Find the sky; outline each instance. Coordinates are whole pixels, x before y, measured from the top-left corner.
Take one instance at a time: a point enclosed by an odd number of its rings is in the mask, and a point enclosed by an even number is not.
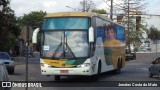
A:
[[[23,16],[23,14],[30,13],[28,12],[40,10],[45,11],[47,11],[47,13],[62,12],[73,11],[73,9],[65,7],[68,6],[69,6],[75,9],[76,8],[80,8],[80,1],[84,1],[82,0],[11,0],[10,5],[13,10],[15,10],[16,17],[17,16]],[[100,9],[104,9],[109,7],[107,5],[104,1],[106,0],[91,0],[96,4],[96,8]],[[117,3],[121,1],[119,0],[113,0]]]
[[[66,12],[73,11],[73,9],[81,8],[80,7],[80,1],[84,1],[82,0],[11,0],[10,5],[10,6],[15,12],[15,14],[17,17],[22,16],[25,14],[30,13],[32,11],[41,11],[39,10],[46,11],[48,13],[62,12]],[[160,15],[160,9],[159,11],[160,5],[160,0],[144,0],[146,1],[142,0],[145,2],[147,2],[149,3],[145,6],[144,11],[145,12],[148,14],[153,14]],[[107,1],[109,0],[92,0],[96,5],[96,9],[105,9],[108,13],[109,11],[109,6],[103,1]],[[153,25],[158,28],[160,29],[160,17],[155,17],[156,16],[152,17],[146,17],[148,18],[147,20],[147,24],[151,25],[149,26]],[[123,1],[124,0],[113,0],[115,4],[116,2],[117,4]],[[73,8],[68,8],[65,6],[69,6]],[[107,3],[110,4],[109,2]]]

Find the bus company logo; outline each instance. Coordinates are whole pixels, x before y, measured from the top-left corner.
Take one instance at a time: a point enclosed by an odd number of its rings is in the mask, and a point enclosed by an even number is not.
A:
[[[11,87],[11,82],[2,82],[2,87]]]
[[[59,62],[50,62],[50,64],[59,64]]]

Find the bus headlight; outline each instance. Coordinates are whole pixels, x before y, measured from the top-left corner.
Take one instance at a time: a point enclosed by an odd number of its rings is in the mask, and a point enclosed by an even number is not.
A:
[[[41,66],[44,67],[51,67],[53,66],[43,63],[41,63]]]
[[[83,63],[85,64],[77,65],[78,69],[79,68],[89,67],[90,65],[90,63]]]

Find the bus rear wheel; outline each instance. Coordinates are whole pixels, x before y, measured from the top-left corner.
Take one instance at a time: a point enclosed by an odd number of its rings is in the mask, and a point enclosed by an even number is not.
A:
[[[59,75],[55,75],[55,81],[56,81],[60,80],[60,76]]]
[[[122,66],[122,59],[118,59],[117,68],[115,71],[116,74],[120,74]]]

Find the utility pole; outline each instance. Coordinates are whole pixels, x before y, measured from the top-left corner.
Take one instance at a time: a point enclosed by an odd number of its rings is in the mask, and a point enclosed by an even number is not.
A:
[[[128,0],[128,13],[127,11],[128,15],[128,23],[127,28],[128,26],[128,32],[129,30],[129,16],[130,12],[129,14],[130,10],[130,2],[129,1],[131,0]]]
[[[127,18],[128,16],[128,22],[127,20],[128,25],[127,23],[128,33],[130,31],[129,27],[130,27],[129,23],[130,17],[129,16],[130,12],[129,14],[130,10],[130,2],[129,1],[131,0],[128,0],[128,13],[127,11],[128,15]],[[131,50],[130,46],[130,42],[128,46],[129,50]],[[130,38],[129,37],[129,39],[130,39]]]
[[[135,3],[130,3],[130,0],[128,0],[127,5],[128,3],[127,7],[128,5],[127,9],[128,7],[128,12],[127,10],[128,16],[127,14],[128,19],[127,24],[128,32],[130,32],[130,4],[137,4]],[[131,50],[130,44],[130,40],[128,46],[129,50]],[[131,39],[130,36],[129,39]]]
[[[86,2],[87,1],[83,0],[83,12],[85,12]]]
[[[111,0],[111,4],[110,13],[110,19],[113,20],[113,0]]]
[[[26,90],[28,90],[28,52],[29,40],[29,24],[28,23],[26,27],[27,31],[26,35],[27,33],[26,37],[27,35],[26,40],[26,81],[27,85],[25,89]]]

